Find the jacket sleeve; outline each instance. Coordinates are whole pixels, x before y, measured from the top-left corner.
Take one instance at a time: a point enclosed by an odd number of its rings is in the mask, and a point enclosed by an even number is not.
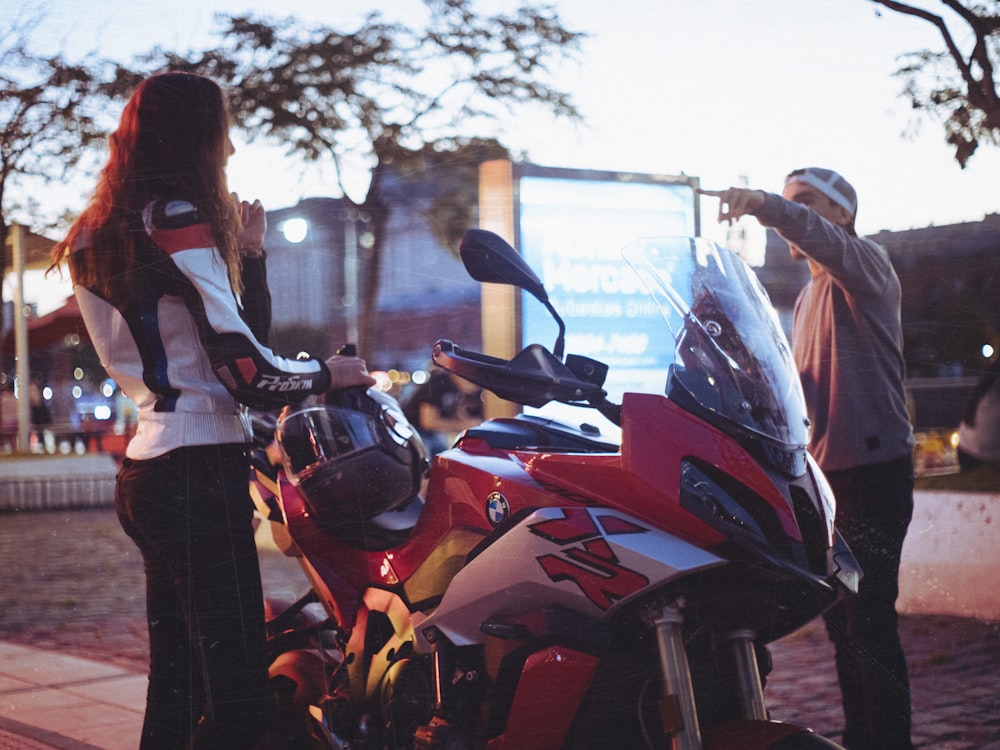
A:
[[[271,295],[267,285],[266,252],[262,251],[259,255],[243,257],[242,272],[243,292],[241,296],[241,315],[256,339],[267,347],[272,345],[271,332],[272,316]]]
[[[331,379],[329,371],[322,360],[312,358],[301,360],[280,357],[258,339],[250,323],[259,328],[269,327],[269,312],[263,316],[259,311],[245,318],[230,284],[226,265],[214,243],[209,226],[198,219],[196,210],[191,206],[190,220],[185,221],[181,212],[175,209],[167,228],[161,228],[147,219],[147,228],[154,243],[169,256],[179,291],[196,324],[201,344],[217,378],[238,401],[253,408],[274,409],[290,403],[298,403],[310,395],[328,391]]]
[[[846,288],[856,293],[882,294],[894,275],[889,257],[885,250],[871,240],[853,235],[841,227],[826,220],[813,210],[775,194],[767,193],[764,206],[754,213],[762,225],[775,229],[785,240],[799,248],[803,254],[824,268]]]

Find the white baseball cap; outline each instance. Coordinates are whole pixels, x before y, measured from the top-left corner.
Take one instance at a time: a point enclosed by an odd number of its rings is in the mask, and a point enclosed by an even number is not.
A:
[[[852,217],[856,215],[857,209],[857,194],[853,187],[838,173],[829,169],[814,167],[793,170],[786,178],[785,186],[796,183],[808,184],[839,205],[848,210]]]

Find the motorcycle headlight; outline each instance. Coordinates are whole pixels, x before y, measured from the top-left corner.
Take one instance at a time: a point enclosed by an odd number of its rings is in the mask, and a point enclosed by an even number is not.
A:
[[[681,476],[681,503],[687,509],[724,533],[748,536],[759,542],[766,542],[767,538],[760,524],[750,511],[717,481],[693,463],[686,461],[682,463]]]

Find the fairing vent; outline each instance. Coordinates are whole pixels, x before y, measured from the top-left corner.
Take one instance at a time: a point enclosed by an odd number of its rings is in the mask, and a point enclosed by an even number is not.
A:
[[[763,499],[732,477],[712,467],[690,459],[682,460],[681,479],[681,506],[689,511],[734,541],[769,547],[779,556],[788,558],[790,554],[790,541],[784,533],[776,511]]]
[[[811,571],[818,576],[825,577],[831,573],[832,567],[824,522],[819,513],[810,494],[801,487],[794,484],[789,486],[793,508],[803,539],[803,545],[805,549]]]

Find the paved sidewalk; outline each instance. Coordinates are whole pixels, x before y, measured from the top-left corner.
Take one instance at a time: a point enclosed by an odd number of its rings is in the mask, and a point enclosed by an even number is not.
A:
[[[133,750],[138,747],[145,701],[146,677],[128,669],[0,641],[0,750],[33,750],[45,748],[64,750]]]
[[[905,615],[900,618],[900,634],[909,669],[912,711],[912,740],[916,750],[1000,750],[1000,623],[932,615]],[[818,733],[840,742],[843,718],[834,667],[834,652],[821,621],[814,622],[770,646],[774,668],[765,691],[769,709],[775,718],[811,727]]]

